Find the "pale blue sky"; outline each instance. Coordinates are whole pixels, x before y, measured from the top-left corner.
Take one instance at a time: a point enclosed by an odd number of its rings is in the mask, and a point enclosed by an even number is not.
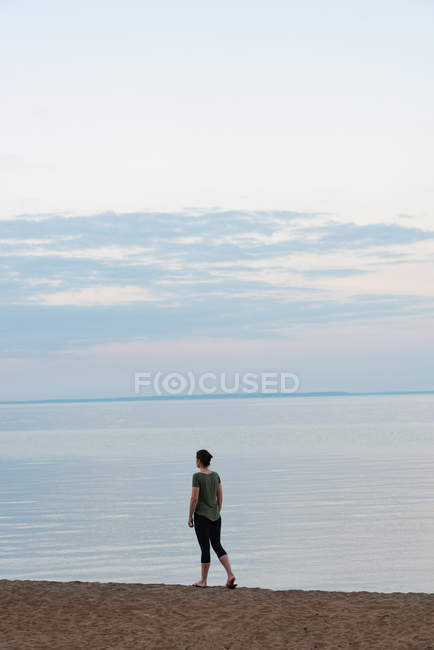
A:
[[[363,221],[394,220],[401,213],[415,215],[426,224],[431,217],[433,190],[431,173],[433,142],[434,5],[429,2],[343,2],[227,3],[153,6],[142,2],[17,2],[1,3],[2,38],[0,59],[2,136],[1,173],[9,179],[2,191],[2,217],[27,212],[95,213],[106,210],[181,209],[185,206],[323,211]]]
[[[2,399],[129,394],[132,372],[165,366],[211,370],[217,365],[238,369],[284,367],[301,375],[303,390],[375,390],[432,388],[434,280],[433,213],[434,89],[433,3],[423,2],[344,2],[180,4],[19,2],[0,3],[2,31],[0,66],[0,198]]]

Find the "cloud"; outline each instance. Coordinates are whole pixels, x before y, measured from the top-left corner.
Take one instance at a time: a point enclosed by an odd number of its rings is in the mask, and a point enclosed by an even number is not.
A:
[[[358,275],[368,273],[370,269],[350,268],[321,268],[317,269],[310,269],[302,271],[303,275],[310,277],[324,277],[331,276],[338,277]]]
[[[433,308],[433,268],[428,256],[434,231],[397,224],[380,223],[365,225],[333,220],[328,215],[281,211],[208,211],[193,210],[177,213],[109,213],[77,217],[57,215],[31,215],[0,221],[0,299],[3,317],[3,350],[41,349],[48,350],[85,343],[90,344],[146,337],[155,338],[198,336],[262,337],[287,335],[293,323],[319,324],[351,319],[358,322],[380,317],[392,318],[398,314],[430,314]]]
[[[396,244],[409,244],[434,238],[434,231],[429,231],[414,227],[406,227],[399,224],[375,224],[361,225],[354,223],[331,223],[323,227],[319,227],[317,231],[320,235],[320,241],[323,246],[338,246],[342,244],[356,248],[362,248],[388,246]]]
[[[85,307],[103,305],[120,305],[138,302],[154,302],[168,298],[163,295],[156,296],[146,289],[136,286],[122,285],[115,285],[107,286],[95,285],[75,290],[59,291],[46,294],[38,294],[31,299],[42,305],[57,306],[63,306],[68,305],[81,307]]]

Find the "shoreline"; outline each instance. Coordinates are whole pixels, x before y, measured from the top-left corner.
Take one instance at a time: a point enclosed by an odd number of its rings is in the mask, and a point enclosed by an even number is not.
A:
[[[234,590],[211,586],[203,589],[182,585],[149,584],[137,583],[0,579],[0,650],[81,650],[137,650],[145,648],[181,649],[206,647],[224,649],[293,648],[299,650],[349,648],[373,648],[434,650],[434,593],[400,592],[274,590],[239,586]]]
[[[210,400],[241,399],[265,399],[307,397],[349,397],[372,396],[403,396],[434,395],[434,390],[428,388],[427,390],[405,391],[385,391],[363,392],[335,391],[298,392],[284,393],[276,392],[265,393],[261,392],[249,393],[223,393],[201,394],[197,393],[176,395],[154,395],[132,396],[101,397],[28,399],[22,400],[0,400],[0,406],[59,404],[96,403],[151,402]]]

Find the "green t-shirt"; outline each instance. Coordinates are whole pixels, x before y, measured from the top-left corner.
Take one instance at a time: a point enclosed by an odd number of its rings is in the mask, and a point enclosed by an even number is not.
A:
[[[199,498],[195,510],[197,514],[202,515],[215,522],[219,518],[220,514],[217,501],[217,494],[218,486],[221,481],[217,472],[214,471],[209,474],[198,472],[193,475],[192,484],[193,487],[199,487]]]

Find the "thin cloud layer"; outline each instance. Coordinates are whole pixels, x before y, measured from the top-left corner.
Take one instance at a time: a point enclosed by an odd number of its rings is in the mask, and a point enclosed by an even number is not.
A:
[[[230,211],[201,212],[193,211],[184,213],[107,213],[93,216],[27,215],[0,222],[1,275],[0,290],[3,318],[2,354],[18,355],[25,351],[55,350],[78,345],[135,339],[180,338],[200,335],[215,337],[279,337],[288,335],[292,324],[337,322],[344,320],[363,321],[406,314],[423,316],[432,313],[434,307],[433,248],[434,231],[398,224],[337,222],[326,215],[279,211],[248,212]]]

